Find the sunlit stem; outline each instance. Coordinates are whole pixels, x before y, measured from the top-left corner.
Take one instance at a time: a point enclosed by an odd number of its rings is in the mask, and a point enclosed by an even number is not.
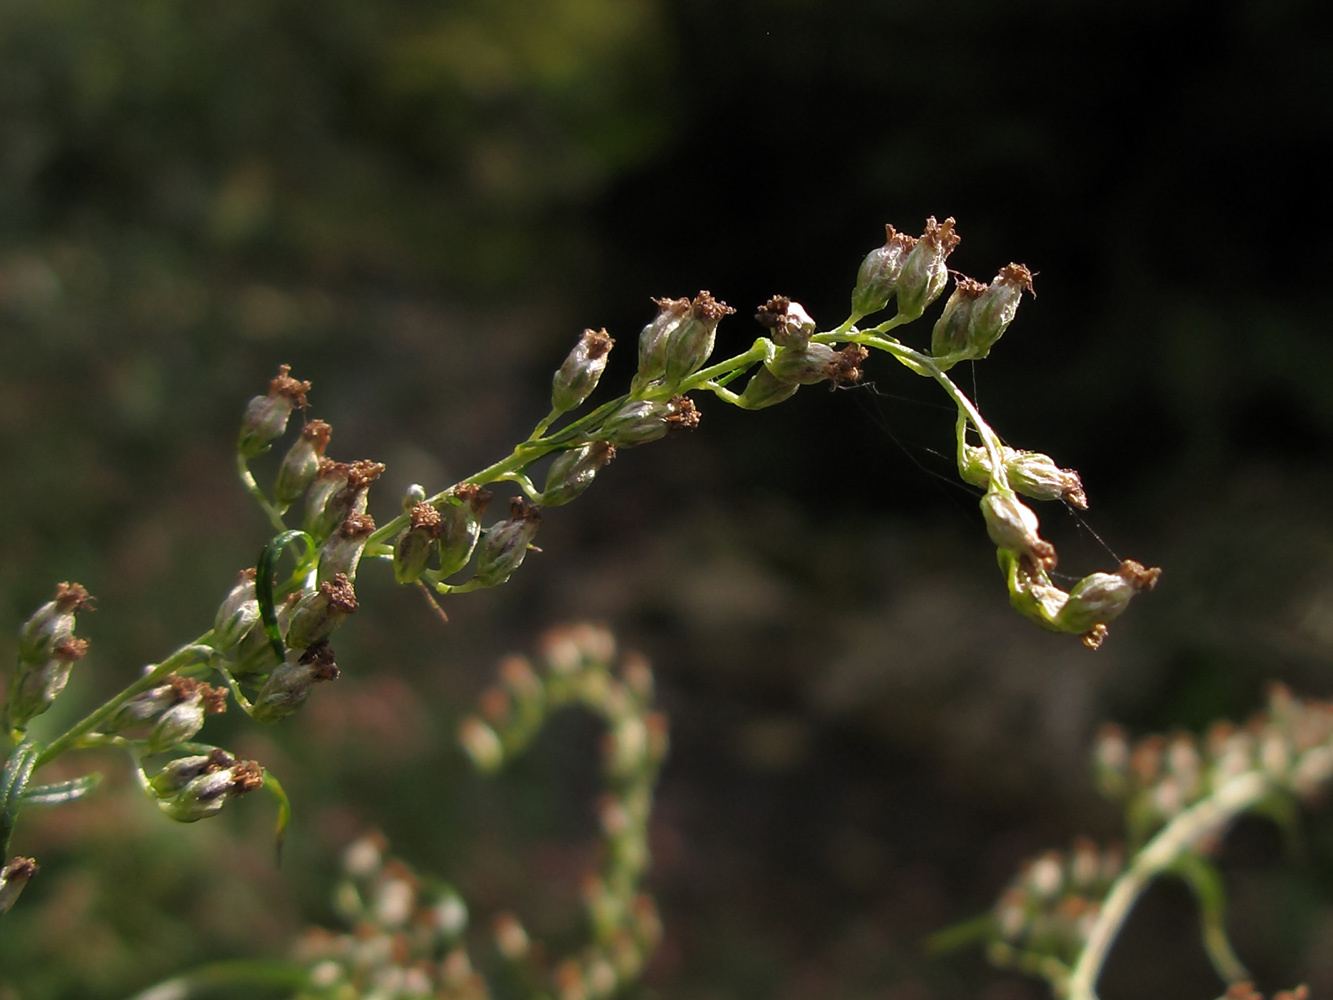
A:
[[[1138,899],[1155,877],[1171,869],[1185,852],[1193,850],[1201,840],[1219,833],[1235,818],[1274,792],[1275,787],[1269,775],[1258,771],[1250,771],[1228,781],[1209,796],[1176,817],[1136,854],[1128,868],[1113,884],[1088,935],[1087,942],[1069,979],[1066,1000],[1097,1000],[1096,984],[1116,938]]]
[[[93,731],[133,697],[155,686],[180,667],[186,666],[199,656],[196,647],[208,645],[214,633],[211,629],[198,638],[180,648],[47,745],[36,763],[38,767],[50,762],[67,750],[79,745],[82,737]]]
[[[277,531],[284,531],[287,527],[278,508],[272,504],[259,486],[248,466],[248,459],[238,451],[236,458],[238,475],[246,489],[259,505]]]

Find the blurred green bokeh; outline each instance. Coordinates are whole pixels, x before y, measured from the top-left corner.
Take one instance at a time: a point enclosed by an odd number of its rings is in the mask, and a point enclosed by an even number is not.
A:
[[[621,455],[583,499],[548,516],[536,555],[506,588],[453,601],[448,627],[372,567],[359,580],[363,610],[339,638],[342,679],[288,723],[263,731],[227,716],[209,738],[265,761],[291,791],[298,811],[282,872],[271,869],[270,805],[248,800],[223,820],[174,828],[135,792],[116,757],[98,762],[113,778],[93,801],[23,819],[14,847],[44,866],[0,932],[0,998],[114,998],[208,958],[281,954],[293,932],[331,918],[324,900],[337,850],[365,827],[381,827],[404,857],[463,886],[480,921],[508,906],[556,938],[573,934],[578,880],[588,863],[596,738],[586,721],[564,722],[514,774],[494,784],[469,775],[451,733],[500,656],[569,618],[598,617],[655,660],[674,731],[654,850],[668,938],[642,992],[676,998],[1038,998],[1042,988],[986,969],[978,957],[927,959],[922,936],[987,907],[1022,858],[1080,833],[1116,837],[1116,818],[1093,798],[1084,757],[1097,722],[1113,717],[1142,732],[1246,715],[1269,678],[1326,697],[1333,654],[1333,525],[1327,512],[1333,439],[1333,348],[1326,325],[1333,42],[1322,7],[1293,0],[1212,4],[763,0],[177,1],[9,0],[0,11],[0,635],[9,635],[60,579],[80,580],[101,600],[85,629],[95,645],[48,724],[67,723],[210,622],[217,602],[265,541],[265,522],[233,480],[231,452],[241,408],[283,362],[314,383],[312,414],[334,424],[333,455],[387,462],[371,511],[384,520],[411,481],[436,490],[504,454],[544,412],[550,374],[585,325],[621,339],[604,385],[626,383],[649,296],[711,291],[739,308],[720,333],[720,351],[750,342],[749,310],[775,291],[799,298],[826,327],[841,320],[857,263],[890,222],[912,232],[928,214],[957,216],[964,241],[950,263],[983,281],[1012,258],[1042,272],[1013,329],[974,374],[982,409],[1006,438],[1081,469],[1094,506],[1087,522],[1116,552],[1164,566],[1163,582],[1093,655],[1012,615],[972,500],[949,485],[952,419],[925,385],[876,361],[870,389],[801,395],[760,415],[703,402],[700,432]],[[1307,979],[1316,994],[1333,988],[1333,821],[1310,815],[1298,858],[1259,822],[1238,829],[1226,853],[1237,945],[1266,990]],[[1109,971],[1104,996],[1214,996],[1183,893],[1166,886],[1146,899]],[[1075,576],[1114,558],[1057,510],[1042,512]]]

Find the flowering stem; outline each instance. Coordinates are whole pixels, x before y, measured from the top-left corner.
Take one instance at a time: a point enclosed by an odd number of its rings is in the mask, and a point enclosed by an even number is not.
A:
[[[198,638],[180,647],[169,656],[46,746],[37,762],[38,767],[50,762],[64,752],[79,745],[80,738],[111,716],[125,703],[137,695],[155,686],[175,670],[192,662],[199,655],[198,646],[208,646],[214,631],[210,629]]]
[[[1088,935],[1086,944],[1068,981],[1066,1000],[1097,1000],[1096,982],[1117,936],[1137,900],[1155,877],[1176,867],[1180,859],[1203,839],[1219,833],[1238,815],[1252,808],[1275,790],[1272,778],[1261,771],[1248,771],[1228,781],[1206,798],[1176,817],[1135,856],[1126,870],[1113,884]]]
[[[281,513],[268,499],[256,481],[248,466],[248,461],[244,454],[237,452],[236,456],[238,475],[247,490],[259,505],[275,528],[280,532],[287,529]]]

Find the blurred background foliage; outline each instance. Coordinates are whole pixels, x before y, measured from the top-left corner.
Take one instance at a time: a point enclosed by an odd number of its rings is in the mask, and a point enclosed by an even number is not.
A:
[[[1093,505],[1086,522],[1117,552],[1165,567],[1164,579],[1094,655],[1011,614],[972,498],[950,485],[952,418],[928,386],[876,359],[866,389],[815,391],[757,416],[704,401],[700,432],[621,455],[580,502],[549,514],[537,556],[502,590],[454,599],[447,627],[372,567],[359,580],[363,609],[338,645],[344,677],[287,724],[261,732],[231,716],[210,724],[213,740],[262,760],[284,779],[298,810],[281,876],[271,869],[268,805],[251,800],[207,825],[172,827],[128,785],[121,760],[103,759],[112,786],[87,804],[25,817],[14,846],[44,866],[0,935],[0,997],[117,997],[206,958],[280,954],[298,927],[331,919],[325,900],[337,849],[366,827],[382,827],[405,858],[462,886],[480,923],[509,905],[557,942],[576,933],[577,880],[590,863],[595,737],[587,720],[567,719],[498,784],[470,776],[451,733],[500,656],[563,619],[600,618],[655,661],[674,734],[654,838],[667,938],[641,993],[689,999],[1042,997],[1042,987],[986,968],[978,956],[926,957],[923,935],[988,907],[1021,859],[1078,833],[1117,837],[1116,816],[1093,797],[1085,756],[1098,721],[1113,717],[1140,733],[1247,715],[1270,677],[1327,697],[1333,650],[1333,524],[1327,514],[1333,434],[1333,342],[1326,332],[1333,42],[1326,8],[1298,0],[930,3],[923,0],[233,0],[225,4],[10,0],[0,8],[0,635],[9,635],[60,579],[78,579],[102,600],[85,628],[95,645],[50,721],[70,720],[207,624],[238,569],[252,563],[267,531],[233,479],[231,451],[241,407],[283,361],[315,384],[312,413],[334,424],[333,455],[388,463],[370,509],[384,520],[410,481],[438,489],[503,454],[545,413],[550,373],[586,325],[622,339],[604,383],[625,384],[650,297],[710,290],[740,309],[720,330],[720,351],[751,341],[750,309],[776,291],[800,299],[826,327],[841,321],[857,264],[889,222],[915,233],[927,214],[957,216],[964,241],[950,263],[984,281],[1011,259],[1042,272],[1014,328],[973,377],[983,410],[1003,436],[1082,470]],[[1224,852],[1237,946],[1266,990],[1308,979],[1317,994],[1333,989],[1333,819],[1311,814],[1297,855],[1264,823],[1242,824]],[[1214,997],[1184,889],[1167,884],[1147,897],[1109,968],[1104,996]],[[1108,549],[1057,508],[1043,512],[1073,574],[1115,565]]]

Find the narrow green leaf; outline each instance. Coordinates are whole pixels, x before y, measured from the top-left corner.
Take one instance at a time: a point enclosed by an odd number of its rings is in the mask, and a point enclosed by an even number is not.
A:
[[[1230,944],[1225,927],[1225,889],[1220,873],[1210,861],[1198,853],[1186,851],[1177,858],[1171,870],[1185,880],[1194,892],[1200,908],[1201,931],[1205,952],[1218,975],[1226,982],[1233,983],[1248,979],[1249,975]]]
[[[32,805],[60,805],[80,799],[95,789],[101,782],[103,775],[98,771],[78,778],[27,788],[23,794],[24,803]]]
[[[285,547],[299,539],[305,542],[307,559],[314,554],[315,546],[313,538],[302,530],[288,530],[277,535],[264,547],[257,562],[256,595],[264,628],[279,662],[285,658],[285,650],[277,621],[273,582],[277,563]]]
[[[280,866],[287,828],[291,817],[291,807],[289,798],[279,782],[268,769],[264,769],[264,788],[270,792],[277,800],[279,808],[275,831],[275,863]]]
[[[0,859],[7,855],[9,842],[22,802],[24,792],[41,752],[41,747],[33,742],[24,742],[13,750],[0,773]]]

